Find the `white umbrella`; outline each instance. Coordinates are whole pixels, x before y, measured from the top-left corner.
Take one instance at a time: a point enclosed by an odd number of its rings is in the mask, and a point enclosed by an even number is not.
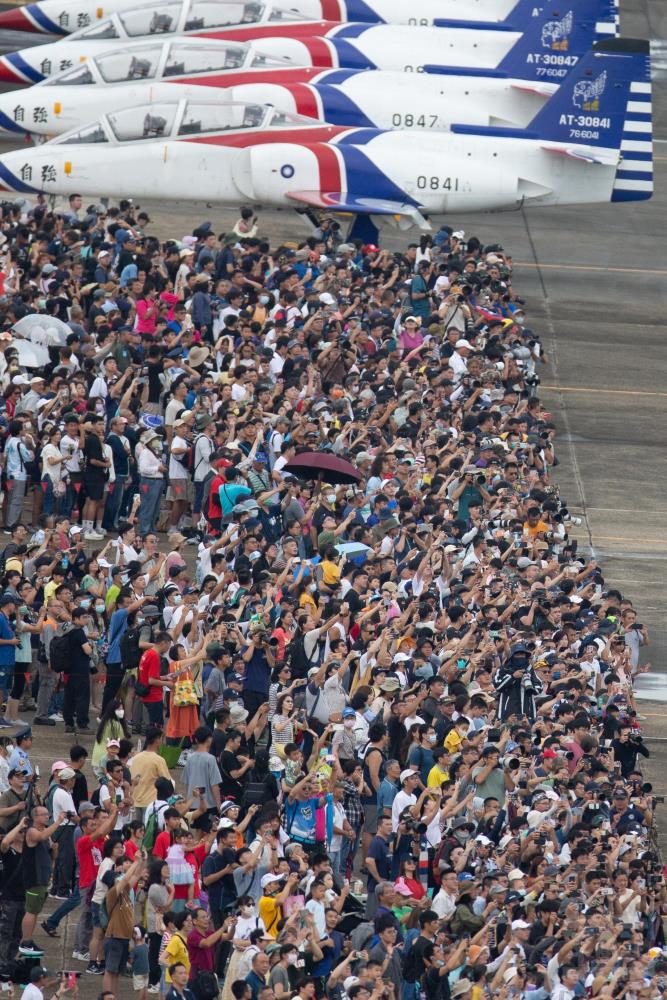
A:
[[[371,548],[363,543],[355,541],[338,543],[335,547],[339,553],[350,557],[361,555],[372,551]]]
[[[65,346],[67,338],[72,332],[71,328],[60,319],[42,314],[29,314],[18,321],[13,325],[13,330],[32,342],[46,347],[51,346]]]
[[[19,364],[24,367],[31,368],[35,368],[42,367],[48,364],[50,360],[47,348],[29,341],[15,338],[11,346],[17,350]]]

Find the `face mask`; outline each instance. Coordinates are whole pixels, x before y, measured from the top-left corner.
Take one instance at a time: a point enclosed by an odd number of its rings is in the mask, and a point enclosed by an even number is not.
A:
[[[105,605],[103,604],[96,604],[95,607],[95,611],[99,614],[103,614],[105,610]]]
[[[355,719],[350,718],[346,718],[343,723],[345,728],[349,729],[353,728],[355,723]]]
[[[291,953],[287,956],[288,964],[288,965],[292,966],[295,965],[298,959],[298,955],[295,953]]]
[[[7,755],[11,755],[14,749],[14,745],[8,743],[5,748]]]
[[[263,305],[267,304],[269,301],[269,296],[264,295],[260,295],[259,298],[259,303]]]
[[[143,616],[136,615],[135,620],[135,624],[140,625],[144,623],[145,619]]]
[[[80,607],[84,609],[88,609],[89,608],[91,604],[91,600],[89,599],[82,599],[80,603]]]
[[[120,708],[120,709],[115,710],[115,714],[116,718],[121,719],[125,718],[124,717],[124,709]]]
[[[174,596],[173,600],[175,605],[180,605],[182,602],[182,595],[178,594]]]
[[[515,316],[514,318],[514,322],[518,325],[523,326],[525,322],[525,317],[523,316]]]
[[[249,906],[243,906],[239,909],[243,917],[250,917],[253,912],[253,907]]]
[[[326,496],[326,499],[327,503],[331,504],[331,505],[335,504],[336,500],[336,495],[334,494],[330,494]]]
[[[428,742],[434,744],[436,743],[437,738],[436,734],[430,734],[428,737]]]
[[[317,589],[317,585],[315,584],[311,584],[310,586],[309,584],[308,590],[312,593],[316,592]]]

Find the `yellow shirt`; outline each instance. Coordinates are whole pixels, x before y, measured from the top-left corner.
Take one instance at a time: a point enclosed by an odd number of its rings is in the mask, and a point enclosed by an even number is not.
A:
[[[177,963],[183,964],[186,968],[189,975],[191,965],[188,952],[187,947],[182,937],[176,931],[172,936],[165,950],[168,960],[166,963],[166,972],[165,977],[167,982],[172,982],[169,972],[169,967]]]
[[[442,783],[449,780],[449,772],[442,770],[436,763],[429,772],[427,780],[427,787],[432,788],[441,788]]]
[[[322,580],[327,586],[336,587],[340,581],[341,571],[339,567],[336,563],[327,560],[323,560],[321,564],[322,572]]]
[[[263,896],[259,899],[258,914],[263,921],[266,929],[266,933],[276,939],[278,932],[278,924],[282,916],[282,912],[280,904],[271,897]]]
[[[446,736],[443,744],[450,754],[456,754],[463,741],[461,737],[454,728]]]
[[[142,751],[130,760],[129,767],[132,779],[137,779],[137,783],[133,787],[133,806],[144,809],[156,800],[155,780],[159,777],[171,779],[170,772],[164,759],[158,754],[152,751]]]

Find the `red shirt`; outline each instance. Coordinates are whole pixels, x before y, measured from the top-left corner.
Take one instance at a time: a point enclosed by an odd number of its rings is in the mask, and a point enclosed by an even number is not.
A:
[[[185,861],[189,864],[192,869],[194,877],[194,884],[193,899],[198,900],[200,891],[199,872],[204,859],[207,855],[207,849],[206,844],[202,842],[195,847],[193,851],[185,854]],[[184,900],[188,900],[188,885],[176,885],[174,888],[174,899]]]
[[[203,934],[195,928],[188,934],[187,945],[191,965],[190,972],[191,981],[199,971],[214,972],[214,967],[215,947],[201,947],[200,942],[207,937],[214,933],[212,929]]]
[[[124,854],[132,861],[134,861],[139,849],[137,845],[130,839],[124,842]]]
[[[138,671],[138,680],[142,683],[148,685],[150,678],[160,678],[160,657],[156,650],[152,649],[148,649],[143,654],[140,661]],[[141,696],[141,701],[147,703],[162,702],[163,694],[163,688],[159,685],[150,685],[148,694]]]
[[[79,885],[82,890],[88,887],[96,880],[98,870],[102,860],[102,849],[105,838],[101,837],[93,840],[90,836],[84,835],[76,841],[76,851],[79,864]]]
[[[166,857],[171,844],[171,835],[169,831],[165,830],[158,834],[151,853],[153,857],[161,858],[163,861]]]

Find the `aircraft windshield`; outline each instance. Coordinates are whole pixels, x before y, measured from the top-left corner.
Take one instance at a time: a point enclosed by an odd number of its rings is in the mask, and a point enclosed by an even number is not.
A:
[[[164,77],[184,75],[238,68],[243,65],[246,58],[246,49],[239,46],[221,46],[209,48],[190,45],[173,45],[170,51],[164,71]]]
[[[80,33],[78,37],[90,40],[98,40],[117,39],[121,36],[112,19],[107,19],[95,24],[86,30]]]
[[[226,26],[256,23],[261,20],[264,8],[260,3],[212,2],[202,1],[193,3],[188,13],[184,29],[186,31],[194,31]]]
[[[109,141],[108,137],[101,123],[95,122],[80,129],[76,132],[62,137],[54,141],[59,144],[75,144],[106,143]]]
[[[162,50],[161,46],[147,47],[126,51],[114,51],[96,58],[95,62],[104,82],[111,83],[138,81],[155,78]]]
[[[173,33],[177,30],[182,7],[182,3],[175,3],[141,9],[119,15],[120,20],[128,36],[133,37],[152,35],[159,35]]]
[[[88,64],[84,64],[74,68],[61,76],[57,76],[46,81],[45,86],[62,85],[76,85],[93,84],[95,79]]]
[[[170,137],[178,110],[178,104],[157,103],[149,106],[127,109],[108,115],[108,119],[116,139],[121,142],[155,139],[165,137]]]
[[[197,135],[202,133],[235,129],[255,128],[261,125],[267,114],[267,110],[265,106],[251,104],[205,104],[205,105],[188,102],[178,132],[179,136]]]

